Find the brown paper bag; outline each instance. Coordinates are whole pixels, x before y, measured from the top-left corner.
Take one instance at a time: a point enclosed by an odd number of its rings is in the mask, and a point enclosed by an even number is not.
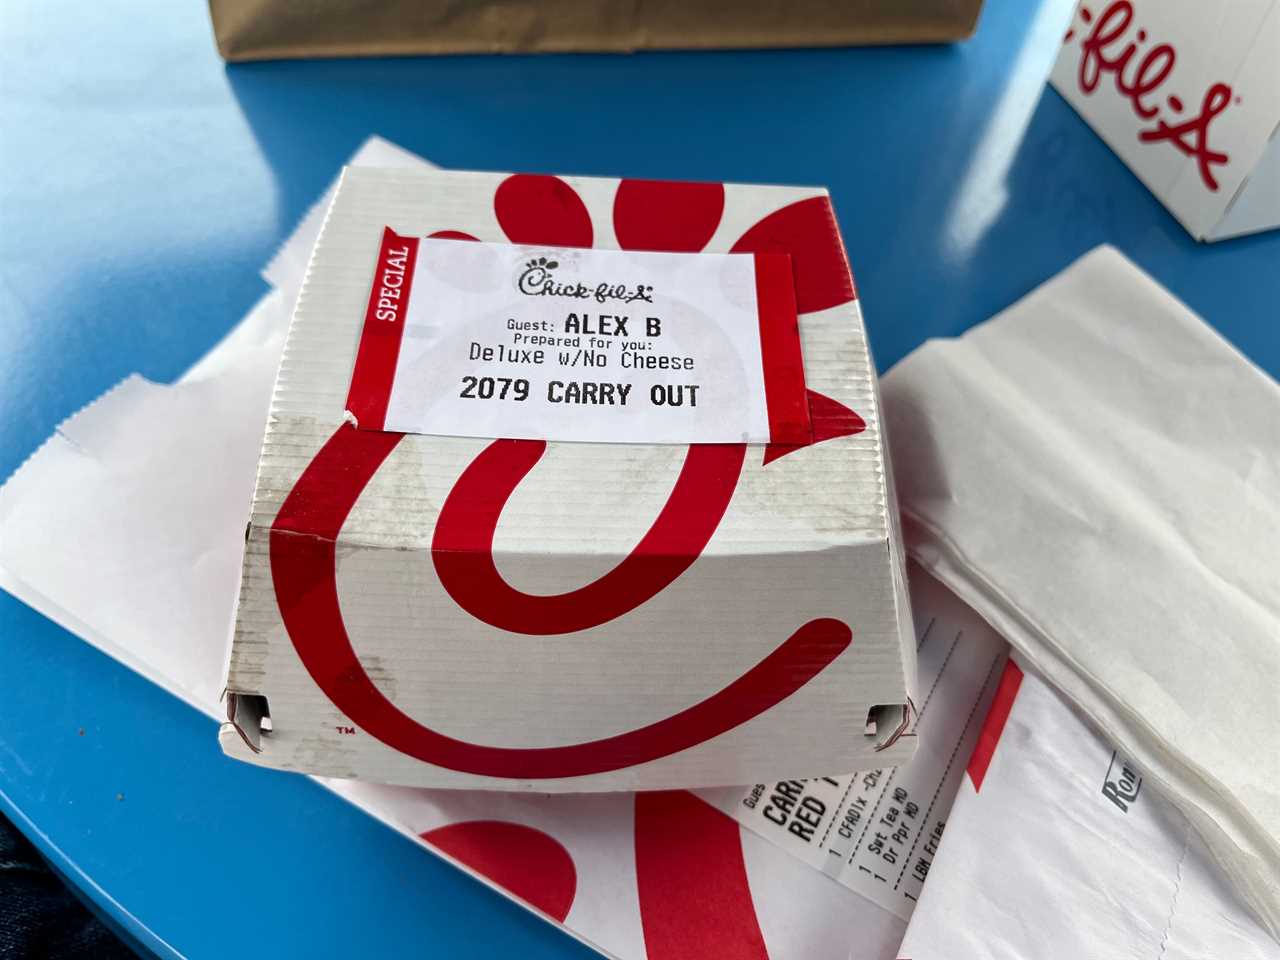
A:
[[[643,49],[687,49],[788,47],[941,42],[963,39],[974,31],[982,0],[618,0],[210,0],[211,16],[219,52],[228,61],[295,58],[502,52],[633,51]]]

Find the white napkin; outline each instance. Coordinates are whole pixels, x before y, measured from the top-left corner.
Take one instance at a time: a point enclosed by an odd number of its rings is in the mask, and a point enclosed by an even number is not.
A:
[[[1280,482],[1280,388],[1117,251],[1104,246],[1006,311],[955,340],[930,342],[903,361],[884,380],[885,408],[909,545],[921,563],[975,608],[1127,754],[1194,825],[1215,857],[1274,934],[1280,932]]]

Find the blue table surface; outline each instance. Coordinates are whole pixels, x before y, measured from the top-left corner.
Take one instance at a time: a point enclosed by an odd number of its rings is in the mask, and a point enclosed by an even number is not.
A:
[[[132,371],[170,381],[207,351],[265,290],[259,269],[365,136],[377,132],[447,167],[830,185],[857,277],[873,348],[882,370],[930,336],[954,335],[1009,304],[1098,243],[1114,243],[1273,375],[1280,369],[1280,233],[1198,246],[1045,82],[1072,3],[991,1],[972,40],[949,47],[806,51],[291,62],[224,67],[215,54],[206,9],[196,0],[149,0],[128,4],[9,0],[0,20],[0,477],[17,467],[66,417]],[[332,956],[355,954],[586,956],[591,952],[303,778],[244,766],[220,755],[212,723],[6,595],[0,595],[0,806],[101,912],[145,948],[165,957]]]

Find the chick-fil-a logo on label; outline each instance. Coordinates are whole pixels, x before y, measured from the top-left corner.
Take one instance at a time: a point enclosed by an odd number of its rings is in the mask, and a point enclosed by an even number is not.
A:
[[[527,296],[554,296],[581,299],[593,299],[602,304],[612,299],[629,304],[638,300],[652,304],[653,285],[641,284],[631,287],[623,283],[600,282],[592,285],[580,283],[558,283],[553,273],[560,265],[557,260],[539,257],[528,261],[516,280],[516,286],[519,292]]]
[[[1080,42],[1081,53],[1077,78],[1081,93],[1092,95],[1105,75],[1113,75],[1116,91],[1127,99],[1135,115],[1144,121],[1155,121],[1154,125],[1138,131],[1138,139],[1143,142],[1168,142],[1185,155],[1194,157],[1202,181],[1209,190],[1216,191],[1220,187],[1213,168],[1230,162],[1228,154],[1209,147],[1210,124],[1233,102],[1233,90],[1227,83],[1214,83],[1204,93],[1198,114],[1184,118],[1185,104],[1179,95],[1170,92],[1161,104],[1158,92],[1169,78],[1177,62],[1177,51],[1171,43],[1163,42],[1151,46],[1139,57],[1139,49],[1148,39],[1147,31],[1139,26],[1134,33],[1134,6],[1130,0],[1114,0],[1096,17],[1088,6],[1079,7],[1078,16],[1085,26]],[[1066,44],[1074,40],[1078,32],[1074,24],[1063,39]]]

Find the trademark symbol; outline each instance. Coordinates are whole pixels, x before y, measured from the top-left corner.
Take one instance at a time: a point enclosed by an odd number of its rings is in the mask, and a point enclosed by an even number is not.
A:
[[[335,727],[338,734],[345,735],[353,735],[356,733],[356,729],[351,726],[345,726],[339,725]]]

